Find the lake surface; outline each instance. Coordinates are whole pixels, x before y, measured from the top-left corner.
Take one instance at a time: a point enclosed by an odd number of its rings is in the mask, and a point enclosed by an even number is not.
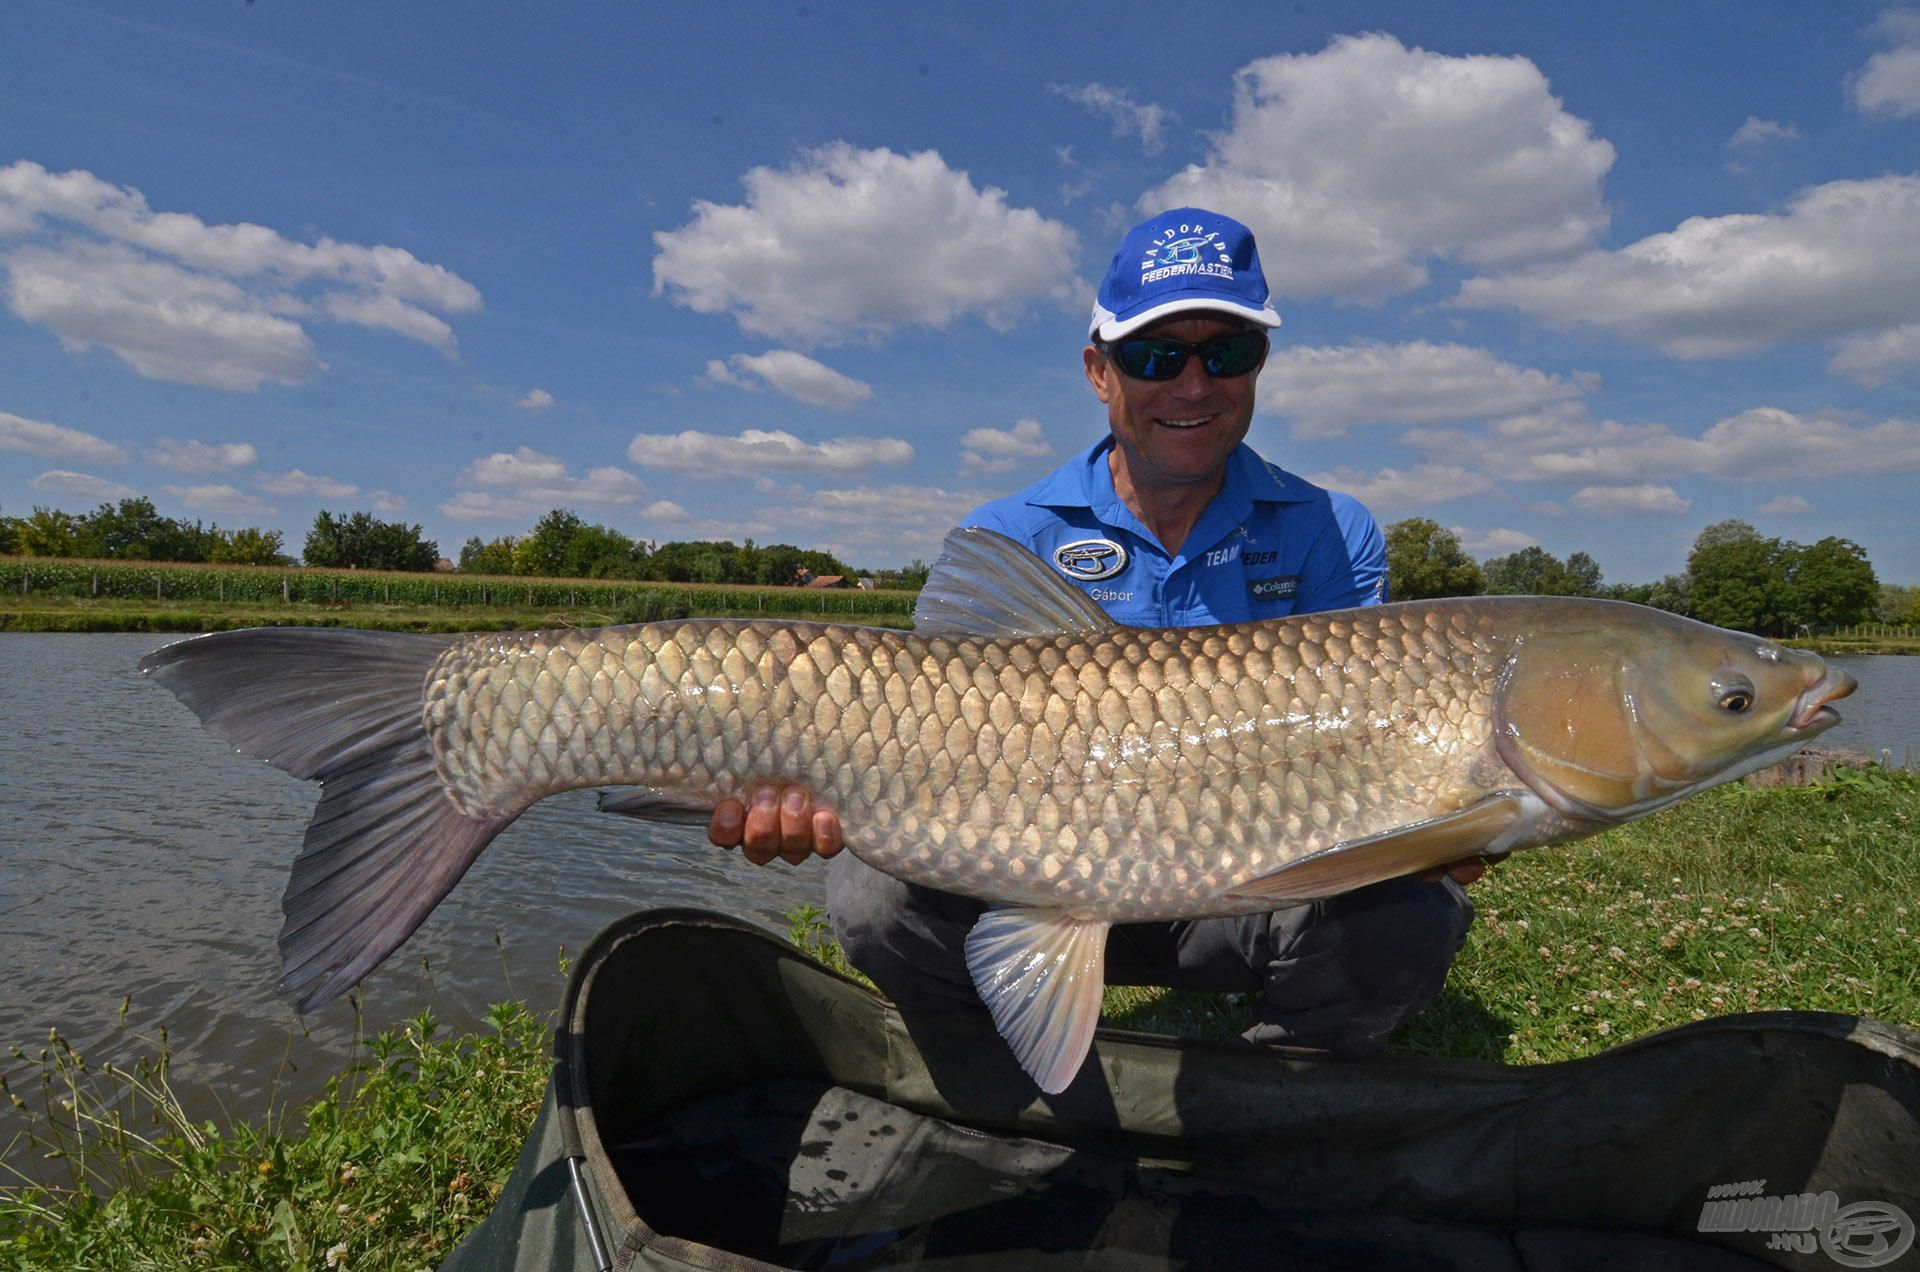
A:
[[[0,634],[0,927],[7,956],[6,991],[0,995],[0,1048],[16,1043],[33,1052],[55,1026],[92,1060],[128,1060],[152,1048],[137,1039],[167,1026],[180,1088],[196,1113],[219,1103],[256,1117],[269,1090],[291,1100],[314,1094],[353,1054],[354,1016],[344,1000],[302,1020],[275,992],[281,893],[318,789],[239,755],[201,729],[187,709],[134,671],[139,658],[173,636]],[[821,864],[756,868],[707,844],[699,830],[654,826],[596,813],[591,793],[577,792],[538,804],[502,835],[419,930],[365,985],[368,1026],[379,1029],[429,1007],[452,1024],[472,1024],[495,1001],[518,995],[544,1013],[561,993],[560,951],[576,951],[613,918],[650,905],[690,905],[722,910],[784,931],[786,910],[825,899]],[[1862,683],[1824,742],[1920,759],[1920,658],[1867,657],[1840,660]],[[123,1025],[117,1012],[128,994],[134,1003]]]
[[[7,956],[0,1002],[0,1057],[15,1043],[34,1054],[55,1026],[90,1060],[131,1059],[154,1050],[136,1039],[166,1025],[182,1092],[197,1112],[215,1103],[257,1116],[269,1090],[286,1099],[316,1094],[353,1052],[354,1013],[344,999],[302,1019],[275,991],[281,894],[319,788],[232,752],[169,694],[134,671],[140,656],[178,637],[140,634],[0,634],[0,946]],[[706,843],[702,832],[598,814],[591,792],[575,792],[539,803],[498,838],[413,937],[364,983],[368,1028],[382,1028],[429,1007],[448,1023],[473,1024],[491,1003],[517,995],[543,1013],[559,1003],[561,950],[577,952],[607,923],[635,909],[678,904],[721,910],[784,932],[784,912],[800,904],[824,905],[823,865],[755,867]],[[0,1150],[15,1130],[0,1116]],[[123,1026],[118,1011],[127,994],[134,1002]]]

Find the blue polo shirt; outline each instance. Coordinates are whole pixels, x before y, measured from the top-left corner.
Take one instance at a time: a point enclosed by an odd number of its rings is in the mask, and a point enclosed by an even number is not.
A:
[[[1381,603],[1387,598],[1385,541],[1372,515],[1354,498],[1316,486],[1265,461],[1243,442],[1229,457],[1223,488],[1204,512],[1177,555],[1170,556],[1115,492],[1108,462],[1111,434],[1022,492],[975,508],[962,524],[992,529],[1026,545],[1125,626],[1190,627]]]

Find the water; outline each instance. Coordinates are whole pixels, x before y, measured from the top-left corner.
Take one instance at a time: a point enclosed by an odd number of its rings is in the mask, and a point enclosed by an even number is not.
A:
[[[343,1001],[302,1020],[275,992],[279,898],[318,789],[236,754],[204,731],[172,696],[134,673],[138,658],[172,638],[155,635],[0,635],[0,931],[5,937],[7,991],[0,998],[0,1043],[36,1048],[55,1025],[89,1058],[128,1060],[151,1049],[136,1038],[167,1026],[183,1094],[196,1113],[220,1105],[257,1117],[270,1091],[287,1100],[313,1095],[353,1054],[353,1013]],[[749,917],[779,930],[794,905],[824,902],[821,866],[755,868],[706,844],[700,833],[598,815],[589,794],[577,792],[538,804],[498,839],[422,927],[366,984],[368,1025],[380,1028],[429,1007],[452,1024],[474,1024],[489,1003],[517,995],[544,1013],[561,994],[560,950],[579,950],[605,923],[636,908],[690,904]],[[1920,658],[1864,657],[1841,660],[1862,685],[1824,742],[1920,758]],[[117,1011],[128,994],[134,1003],[123,1025]]]
[[[354,1015],[344,999],[302,1020],[275,992],[280,896],[319,788],[239,755],[206,732],[171,695],[134,672],[138,659],[174,636],[0,634],[0,927],[6,959],[0,1005],[0,1050],[18,1043],[32,1056],[54,1026],[88,1059],[129,1061],[154,1049],[138,1040],[166,1026],[184,1098],[197,1114],[223,1107],[257,1118],[268,1100],[311,1097],[353,1055]],[[591,793],[575,792],[537,804],[494,843],[414,936],[364,983],[368,1029],[385,1027],[427,1008],[451,1024],[475,1024],[489,1004],[516,995],[543,1013],[557,1004],[563,985],[560,951],[577,951],[608,922],[635,909],[678,904],[721,910],[784,931],[784,912],[800,904],[825,904],[821,864],[757,868],[706,843],[702,832],[598,814]],[[118,1009],[129,994],[134,1002],[123,1025]],[[0,1151],[14,1129],[0,1119]],[[17,1081],[21,1065],[0,1059]]]
[[[1854,675],[1860,687],[1854,696],[1835,705],[1843,719],[1819,740],[1819,745],[1857,749],[1897,766],[1920,767],[1920,656],[1857,656],[1832,658],[1828,661]]]

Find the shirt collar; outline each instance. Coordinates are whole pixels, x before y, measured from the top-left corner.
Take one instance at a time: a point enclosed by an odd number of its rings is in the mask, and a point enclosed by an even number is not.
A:
[[[1045,507],[1083,507],[1103,510],[1119,501],[1113,487],[1107,456],[1115,441],[1110,432],[1032,488],[1026,499],[1027,504]],[[1265,462],[1243,441],[1229,457],[1224,485],[1215,502],[1226,506],[1242,519],[1256,502],[1304,502],[1313,498],[1314,488],[1296,476]]]

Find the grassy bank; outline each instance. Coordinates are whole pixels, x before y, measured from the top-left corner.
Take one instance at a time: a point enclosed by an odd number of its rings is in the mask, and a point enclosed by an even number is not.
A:
[[[1440,1002],[1400,1033],[1395,1051],[1534,1063],[1589,1056],[1627,1038],[1707,1016],[1754,1010],[1808,1009],[1860,1014],[1920,1029],[1920,777],[1870,768],[1843,771],[1822,786],[1760,790],[1740,785],[1708,793],[1662,815],[1566,848],[1517,855],[1472,889],[1480,915]],[[438,1038],[426,1019],[368,1042],[364,1066],[335,1080],[320,1103],[253,1124],[189,1125],[169,1110],[163,1071],[96,1073],[56,1039],[14,1084],[12,1114],[0,1113],[0,1141],[21,1133],[62,1154],[62,1185],[0,1187],[0,1265],[25,1269],[259,1267],[431,1268],[490,1206],[530,1125],[547,1072],[545,1024],[507,1005],[483,1034]],[[1111,1024],[1226,1038],[1244,1027],[1248,1004],[1227,997],[1113,988],[1106,1003]],[[819,915],[794,915],[793,939],[831,961],[836,955]]]

